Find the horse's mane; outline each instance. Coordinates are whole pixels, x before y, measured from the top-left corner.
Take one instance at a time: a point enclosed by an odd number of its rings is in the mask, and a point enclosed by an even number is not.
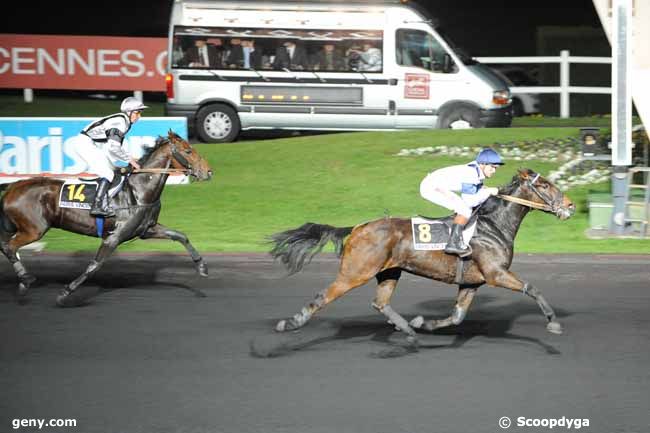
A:
[[[159,136],[156,141],[153,147],[147,149],[144,154],[139,160],[138,162],[141,166],[147,163],[148,161],[155,152],[158,149],[164,145],[169,144],[170,140],[166,137]]]
[[[507,204],[505,201],[496,197],[489,197],[481,206],[478,211],[479,215],[485,215],[490,214],[503,207]],[[499,187],[500,194],[507,195],[513,195],[521,184],[521,177],[519,173],[514,175],[509,184]],[[537,173],[529,169],[522,169],[520,172],[532,177]]]

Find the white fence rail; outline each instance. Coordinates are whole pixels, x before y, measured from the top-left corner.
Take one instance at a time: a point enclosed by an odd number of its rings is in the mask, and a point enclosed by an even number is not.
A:
[[[515,57],[475,57],[480,62],[486,64],[499,64],[548,63],[559,63],[560,67],[560,86],[544,86],[510,87],[512,93],[560,93],[560,117],[565,118],[570,117],[570,93],[595,94],[612,94],[612,87],[583,87],[570,85],[570,63],[577,63],[611,64],[613,60],[609,57],[598,57],[570,56],[569,50],[562,50],[559,56]]]

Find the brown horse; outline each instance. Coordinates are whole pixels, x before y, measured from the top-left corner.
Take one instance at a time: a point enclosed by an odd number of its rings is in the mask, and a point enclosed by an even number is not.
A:
[[[182,170],[198,180],[207,180],[213,175],[207,163],[188,142],[170,130],[167,137],[159,137],[153,149],[140,160],[141,172],[131,173],[125,181],[122,189],[112,200],[116,216],[105,220],[103,229],[101,245],[94,259],[83,273],[62,290],[56,300],[59,306],[72,306],[80,304],[84,299],[83,295],[71,296],[86,279],[99,270],[103,263],[121,243],[139,237],[143,239],[154,238],[175,240],[183,244],[193,259],[201,276],[207,276],[207,267],[202,258],[183,233],[165,227],[157,222],[161,208],[160,197],[171,170]],[[17,252],[19,248],[40,239],[52,227],[89,236],[98,236],[97,220],[86,209],[59,208],[59,197],[65,181],[49,178],[31,178],[8,185],[0,203],[0,249],[12,264],[19,280],[18,293],[19,300],[23,300],[35,278],[25,270]]]
[[[408,335],[409,341],[416,342],[414,328],[431,331],[445,326],[461,324],[478,288],[485,283],[523,293],[535,299],[548,321],[547,330],[558,334],[563,331],[552,309],[537,288],[519,278],[509,270],[512,261],[514,240],[523,219],[531,207],[492,196],[478,209],[476,231],[470,243],[473,253],[460,269],[461,278],[457,279],[458,257],[446,254],[442,251],[420,251],[413,248],[413,232],[410,219],[384,218],[352,227],[340,228],[324,225],[308,223],[296,229],[286,231],[270,236],[274,246],[270,254],[285,264],[292,273],[297,272],[329,241],[334,242],[341,257],[339,270],[335,281],[293,317],[278,322],[276,330],[281,332],[302,327],[316,312],[353,289],[376,277],[379,285],[372,306],[385,315],[392,324]],[[389,302],[402,271],[448,283],[459,283],[459,291],[455,307],[451,315],[445,319],[425,321],[420,315],[409,323],[390,307]],[[555,185],[530,170],[520,170],[510,184],[500,189],[500,193],[520,202],[529,202],[529,206],[542,207],[562,220],[569,218],[576,208]]]

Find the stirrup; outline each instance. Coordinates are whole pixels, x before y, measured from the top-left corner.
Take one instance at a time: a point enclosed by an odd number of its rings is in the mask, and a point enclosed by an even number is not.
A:
[[[467,245],[466,249],[462,249],[454,246],[449,246],[449,244],[444,250],[445,254],[456,255],[462,258],[468,256],[472,254],[472,251],[471,246]]]
[[[98,209],[100,210],[91,210],[90,213],[91,216],[96,217],[110,218],[115,216],[114,212],[110,210]]]

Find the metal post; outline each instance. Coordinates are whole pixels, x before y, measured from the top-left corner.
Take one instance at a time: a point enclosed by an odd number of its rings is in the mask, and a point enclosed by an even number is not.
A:
[[[613,170],[612,183],[613,205],[612,220],[610,226],[610,232],[616,235],[624,234],[625,228],[627,177],[627,170],[632,162],[632,149],[631,130],[632,116],[630,67],[631,63],[632,5],[630,0],[613,0],[612,11],[612,110],[612,141],[611,145]]]
[[[24,99],[25,103],[32,103],[33,101],[33,89],[29,88],[25,88],[24,90],[23,88]]]
[[[560,53],[560,118],[570,118],[570,95],[569,91],[570,81],[570,75],[569,50],[562,50]]]
[[[143,102],[143,92],[138,90],[137,90],[133,92],[135,98],[142,102]]]

